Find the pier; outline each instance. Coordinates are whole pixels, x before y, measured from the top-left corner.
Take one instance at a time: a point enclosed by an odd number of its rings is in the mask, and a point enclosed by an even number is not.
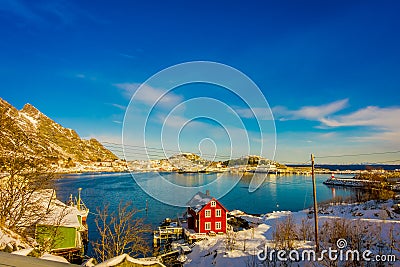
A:
[[[162,226],[157,228],[157,230],[153,231],[153,243],[154,247],[158,247],[162,245],[163,244],[168,243],[181,239],[185,239],[184,231],[184,227],[174,226]]]
[[[172,220],[168,218],[166,218],[162,225],[157,228],[157,230],[153,231],[153,246],[156,248],[169,243],[169,244],[174,241],[183,240],[189,244],[191,244],[199,240],[206,239],[208,234],[202,233],[197,233],[192,229],[188,229],[186,220],[182,218],[177,218],[176,220]]]

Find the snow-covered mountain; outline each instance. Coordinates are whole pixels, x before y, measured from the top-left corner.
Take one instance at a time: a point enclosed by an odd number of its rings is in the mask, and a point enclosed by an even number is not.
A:
[[[44,157],[51,161],[64,160],[70,158],[75,161],[82,161],[113,160],[118,158],[113,153],[108,150],[99,142],[95,139],[85,140],[81,139],[77,133],[71,129],[65,128],[52,120],[30,104],[26,104],[20,111],[4,100],[0,98],[0,151],[3,155],[7,154],[7,150],[17,149],[23,153]]]

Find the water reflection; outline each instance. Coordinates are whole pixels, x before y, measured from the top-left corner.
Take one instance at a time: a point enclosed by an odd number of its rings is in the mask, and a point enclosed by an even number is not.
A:
[[[171,206],[160,202],[145,193],[132,178],[128,172],[120,174],[76,175],[66,175],[57,181],[57,196],[60,200],[67,201],[70,194],[76,194],[79,187],[83,188],[81,195],[85,203],[91,211],[95,212],[97,207],[103,207],[106,203],[110,203],[110,210],[115,209],[121,200],[132,201],[133,205],[139,209],[144,209],[148,200],[149,213],[142,213],[147,222],[155,226],[166,217],[173,217],[184,212],[184,208]],[[219,200],[228,210],[239,209],[252,214],[260,214],[280,210],[287,210],[296,211],[312,206],[312,187],[311,176],[299,175],[282,176],[273,174],[267,176],[260,188],[252,193],[248,190],[253,175],[244,175],[233,189]],[[209,189],[212,196],[216,192],[223,192],[232,182],[237,180],[239,176],[231,175],[218,176],[218,174],[186,174],[166,173],[162,176],[182,186],[190,187],[214,182]],[[353,194],[354,190],[346,188],[330,188],[322,184],[330,175],[316,175],[318,201],[325,201],[340,196],[344,198]],[[159,186],[157,182],[159,177],[151,173],[138,174],[138,178],[156,188],[160,194],[168,194],[170,198],[181,198],[186,195],[181,192],[167,191]],[[94,215],[90,214],[88,219],[89,231],[89,238],[92,240],[97,238],[94,221]]]

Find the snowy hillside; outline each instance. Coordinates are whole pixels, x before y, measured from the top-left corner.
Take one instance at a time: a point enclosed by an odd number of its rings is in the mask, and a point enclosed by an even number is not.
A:
[[[74,130],[63,127],[49,118],[31,105],[27,104],[20,110],[18,110],[0,97],[0,117],[2,127],[0,133],[2,140],[2,152],[6,153],[7,147],[11,144],[18,148],[21,152],[35,155],[39,155],[53,161],[71,159],[75,161],[79,161],[88,160],[92,161],[101,160],[113,160],[117,158],[114,154],[105,148],[96,139],[82,140]]]
[[[186,261],[184,266],[223,266],[269,266],[266,261],[262,262],[257,258],[257,254],[267,247],[276,250],[280,249],[274,236],[280,224],[284,223],[290,216],[294,224],[290,227],[293,232],[291,237],[295,236],[294,232],[301,233],[300,229],[304,226],[302,231],[310,235],[305,241],[298,237],[293,244],[294,249],[300,252],[306,249],[314,249],[314,242],[309,240],[313,240],[313,229],[312,212],[306,210],[297,212],[279,211],[259,216],[252,216],[236,210],[229,214],[246,219],[253,228],[237,232],[234,237],[234,244],[233,249],[227,249],[227,236],[209,237],[205,240],[196,243]],[[336,244],[335,235],[327,232],[326,229],[333,225],[335,221],[342,223],[348,227],[357,227],[348,231],[353,233],[353,241],[348,237],[344,237],[348,245],[344,250],[357,249],[353,245],[355,233],[358,233],[361,240],[360,247],[364,250],[369,247],[375,257],[377,254],[395,255],[397,259],[393,264],[398,267],[400,254],[400,214],[393,212],[394,200],[384,202],[370,201],[359,204],[349,204],[331,205],[321,208],[319,213],[320,245],[325,248],[329,246],[335,248]],[[326,266],[326,263],[300,261],[298,262],[286,262],[287,266]]]

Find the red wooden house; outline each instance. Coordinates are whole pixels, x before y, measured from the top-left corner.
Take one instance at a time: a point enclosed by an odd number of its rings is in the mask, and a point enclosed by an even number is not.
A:
[[[227,227],[227,214],[228,210],[216,199],[209,195],[208,190],[206,194],[199,192],[187,203],[188,208],[187,211],[188,218],[187,219],[188,224],[188,228],[193,230],[198,233],[208,233],[212,231],[216,233],[226,233]]]

